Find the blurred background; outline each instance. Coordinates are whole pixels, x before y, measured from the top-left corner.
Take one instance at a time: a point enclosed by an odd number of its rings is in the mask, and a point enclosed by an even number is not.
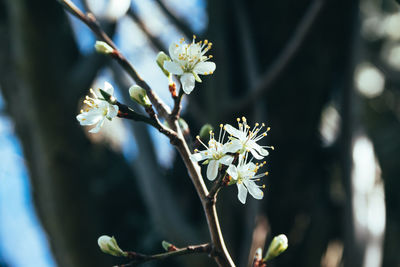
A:
[[[154,61],[159,50],[167,51],[170,43],[184,37],[190,42],[193,34],[213,42],[212,56],[217,65],[216,73],[206,77],[184,101],[183,117],[189,125],[192,136],[196,136],[203,124],[235,123],[236,117],[247,116],[249,123],[264,122],[272,129],[265,143],[277,148],[267,158],[269,175],[265,180],[265,197],[261,202],[251,199],[243,206],[237,199],[235,186],[220,192],[217,206],[227,247],[238,266],[247,266],[252,245],[264,246],[274,235],[285,233],[289,239],[289,249],[267,266],[332,267],[339,266],[400,267],[400,159],[400,6],[393,0],[284,0],[280,1],[134,0],[73,0],[82,10],[91,11],[142,76],[168,104],[172,104],[167,80]],[[94,52],[95,37],[84,24],[67,14],[56,0],[6,0],[0,2],[0,267],[50,266],[110,266],[126,262],[100,252],[96,239],[103,234],[114,235],[123,249],[150,254],[161,251],[161,240],[167,240],[178,246],[210,241],[201,205],[181,161],[165,138],[143,124],[115,119],[106,125],[99,134],[92,135],[76,121],[80,103],[90,87],[101,87],[106,79],[117,89],[117,98],[139,110],[129,101],[127,89],[134,83],[115,62]],[[150,263],[142,266],[215,266],[214,262],[203,254]]]

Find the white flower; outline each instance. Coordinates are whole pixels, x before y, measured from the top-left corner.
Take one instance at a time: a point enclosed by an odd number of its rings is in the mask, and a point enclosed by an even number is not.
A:
[[[202,142],[199,136],[196,137],[202,145],[206,147],[206,150],[200,152],[196,149],[195,152],[199,152],[197,153],[191,155],[191,159],[196,162],[206,160],[206,164],[208,164],[207,171],[207,178],[212,181],[217,177],[218,171],[221,164],[228,166],[231,164],[234,158],[232,155],[227,155],[227,153],[232,153],[231,147],[228,143],[224,144],[221,142],[224,138],[225,132],[221,137],[221,129],[220,131],[218,141],[214,139],[214,135],[212,131],[210,131],[210,139],[208,143],[208,146]],[[221,123],[220,127],[222,130],[223,126]]]
[[[240,156],[239,159],[238,166],[230,165],[227,170],[227,172],[236,182],[238,189],[238,198],[241,203],[245,204],[247,196],[247,191],[256,199],[262,199],[264,194],[260,188],[264,188],[264,185],[260,186],[255,183],[255,181],[259,181],[259,177],[260,178],[268,174],[268,172],[263,173],[256,175],[258,169],[262,167],[265,163],[258,165],[254,164],[253,162],[245,163],[247,159],[247,154]]]
[[[201,82],[199,75],[207,75],[211,74],[215,71],[216,67],[215,63],[207,61],[209,59],[213,56],[205,56],[206,52],[211,49],[212,43],[207,40],[195,43],[196,38],[194,35],[192,43],[186,44],[182,38],[179,43],[172,43],[169,48],[169,53],[172,61],[164,61],[164,68],[171,73],[180,76],[180,80],[183,90],[186,94],[190,94],[195,85],[195,80]]]
[[[230,135],[232,150],[236,149],[241,154],[246,151],[249,151],[253,156],[255,158],[259,160],[262,159],[270,153],[265,149],[267,148],[275,149],[273,146],[261,146],[256,143],[268,134],[266,133],[270,130],[269,126],[265,131],[260,134],[261,129],[265,126],[263,122],[260,128],[257,122],[252,130],[250,130],[250,126],[247,125],[247,121],[245,117],[242,117],[242,124],[239,118],[237,119],[238,123],[239,130],[228,124],[226,124],[224,128]]]
[[[106,118],[111,120],[117,116],[119,109],[117,105],[113,105],[107,102],[102,96],[100,92],[96,92],[91,88],[90,91],[93,97],[86,96],[84,102],[87,106],[87,108],[81,111],[81,113],[75,118],[79,121],[81,125],[93,125],[98,124],[93,128],[89,132],[93,133],[97,133],[103,125]],[[112,85],[107,82],[105,82],[103,91],[107,93],[112,96],[114,92]]]

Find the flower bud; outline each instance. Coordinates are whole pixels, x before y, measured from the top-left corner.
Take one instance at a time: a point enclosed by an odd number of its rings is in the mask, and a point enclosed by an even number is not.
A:
[[[151,106],[151,103],[146,93],[145,89],[144,89],[137,85],[134,85],[129,88],[129,92],[131,99],[135,101],[139,104],[145,107],[147,107]]]
[[[177,250],[176,246],[175,246],[172,244],[166,241],[162,241],[162,246],[164,249],[164,250],[169,252],[171,251],[175,251]]]
[[[164,68],[164,62],[167,61],[171,61],[171,58],[163,52],[161,52],[163,51],[159,52],[156,58],[156,61],[158,65],[163,72],[167,77],[170,77],[170,73]]]
[[[115,238],[114,237],[110,237],[106,235],[105,235],[98,237],[98,244],[100,248],[104,253],[109,254],[115,256],[121,257],[125,257],[129,254],[126,252],[122,251],[119,247]]]
[[[285,251],[288,247],[288,240],[286,236],[287,235],[281,234],[279,235],[274,237],[269,247],[265,257],[264,257],[263,261],[267,261],[276,257]]]
[[[102,41],[96,41],[95,46],[96,51],[99,53],[104,54],[109,54],[114,53],[114,48],[113,48],[109,45],[106,43]]]
[[[202,140],[208,140],[210,137],[210,133],[213,129],[212,125],[208,124],[204,124],[206,125],[203,125],[201,129],[200,128],[200,132],[199,135]]]

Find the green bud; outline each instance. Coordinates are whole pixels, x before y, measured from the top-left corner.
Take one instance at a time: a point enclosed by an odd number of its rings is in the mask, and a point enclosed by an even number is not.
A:
[[[123,257],[127,257],[128,253],[121,250],[118,245],[116,240],[114,237],[110,237],[106,235],[105,235],[98,237],[98,244],[100,248],[104,253],[109,254],[114,256]]]
[[[208,124],[205,124],[205,126],[204,124],[200,130],[200,131],[199,135],[202,140],[208,140],[210,137],[210,132],[214,130],[213,129],[212,125]]]
[[[164,68],[164,62],[167,61],[171,61],[170,57],[163,52],[161,52],[163,51],[159,52],[156,58],[156,61],[158,65],[163,72],[167,77],[170,77],[170,73]]]
[[[178,122],[180,127],[182,131],[183,132],[185,133],[189,131],[189,127],[187,123],[184,119],[180,118],[179,118]]]
[[[163,247],[165,251],[170,251],[170,249],[173,245],[170,243],[166,241],[162,241],[162,247]]]
[[[145,107],[147,107],[151,106],[151,103],[147,95],[146,90],[137,85],[134,85],[129,88],[129,92],[131,99],[135,101],[139,104]]]
[[[279,235],[274,237],[263,260],[265,262],[272,259],[276,257],[285,251],[288,247],[288,240],[286,236],[287,235],[281,234]]]
[[[101,41],[96,41],[95,46],[95,48],[98,53],[105,54],[109,54],[114,53],[114,48],[113,48],[105,42]]]

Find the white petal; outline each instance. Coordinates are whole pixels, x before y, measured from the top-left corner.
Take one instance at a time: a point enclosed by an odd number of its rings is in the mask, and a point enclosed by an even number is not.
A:
[[[95,127],[90,130],[89,131],[89,132],[94,133],[98,133],[100,129],[103,125],[105,121],[105,117],[95,126],[97,127]]]
[[[79,121],[81,125],[91,125],[95,124],[100,121],[103,117],[102,114],[98,113],[93,113],[85,112],[87,113],[83,113],[76,116],[77,120]]]
[[[197,64],[195,66],[193,70],[194,72],[198,74],[205,75],[210,74],[210,73],[215,71],[216,67],[216,65],[214,62],[210,62],[206,61],[208,62],[200,62]]]
[[[257,144],[254,140],[249,140],[248,143],[248,147],[251,149],[253,149],[257,151],[257,153],[258,153],[263,156],[267,156],[269,155],[269,151],[265,149],[261,146]]]
[[[268,156],[269,155],[269,151],[261,147],[259,151],[258,152],[263,156]]]
[[[215,160],[211,160],[208,165],[207,170],[207,178],[211,181],[213,181],[217,176],[218,172],[219,162]]]
[[[173,74],[180,75],[184,74],[183,73],[183,69],[182,71],[181,65],[173,61],[164,61],[164,68],[169,72]]]
[[[117,105],[109,105],[108,111],[107,114],[107,118],[111,119],[116,117],[118,113],[119,108],[118,107]]]
[[[224,156],[220,159],[219,158],[219,163],[223,164],[227,166],[229,166],[232,162],[234,158],[232,157],[234,156],[226,155]]]
[[[241,140],[247,139],[246,138],[245,133],[241,131],[228,124],[226,124],[224,128],[228,133]]]
[[[247,195],[247,190],[243,184],[244,183],[237,183],[238,191],[238,197],[239,201],[243,204],[245,204]]]
[[[222,149],[223,153],[235,153],[239,150],[242,149],[242,143],[237,138],[226,143]]]
[[[253,148],[251,148],[250,151],[254,158],[257,158],[255,159],[260,160],[264,158],[263,156],[259,155],[259,153]]]
[[[246,181],[245,183],[250,194],[256,199],[262,199],[264,194],[262,190],[257,186],[255,182],[251,181]]]
[[[180,80],[183,88],[183,90],[186,94],[190,94],[193,89],[194,89],[195,81],[195,77],[190,73],[185,73],[185,74],[181,76]]]
[[[227,170],[227,172],[233,179],[237,180],[238,176],[238,172],[236,166],[232,165],[230,165]]]
[[[114,91],[114,89],[112,85],[106,81],[104,83],[104,88],[102,90],[111,95],[113,95]]]
[[[192,161],[197,161],[195,162],[201,161],[207,159],[211,157],[209,152],[206,155],[205,151],[201,151],[203,152],[196,153],[191,155],[190,157]]]
[[[179,54],[180,49],[181,51],[181,47],[175,43],[171,43],[171,45],[169,47],[169,51],[170,57],[174,60],[178,60]]]

